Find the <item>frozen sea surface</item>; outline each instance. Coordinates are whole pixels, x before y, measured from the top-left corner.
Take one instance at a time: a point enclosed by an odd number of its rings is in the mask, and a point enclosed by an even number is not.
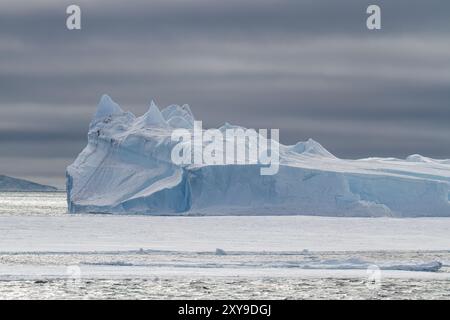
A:
[[[450,299],[450,218],[425,218],[403,219],[381,218],[341,218],[294,216],[210,217],[168,217],[93,215],[67,215],[64,193],[0,193],[0,298],[156,298],[160,299],[209,298],[339,299],[422,298]]]

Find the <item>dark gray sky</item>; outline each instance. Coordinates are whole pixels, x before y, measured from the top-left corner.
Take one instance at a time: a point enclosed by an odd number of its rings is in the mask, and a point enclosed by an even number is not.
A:
[[[121,1],[1,0],[0,5],[0,173],[31,179],[60,186],[64,185],[64,171],[85,145],[88,125],[101,94],[107,93],[125,109],[141,115],[153,98],[160,106],[189,103],[197,118],[207,126],[217,126],[226,121],[255,128],[279,128],[282,142],[291,143],[311,137],[339,157],[395,156],[402,157],[415,153],[438,158],[450,158],[450,1],[404,0],[375,1],[353,0],[191,0]],[[65,23],[67,6],[73,3],[80,5],[82,12],[82,31],[67,31]],[[366,9],[369,4],[379,4],[382,10],[382,31],[369,31],[366,27]]]

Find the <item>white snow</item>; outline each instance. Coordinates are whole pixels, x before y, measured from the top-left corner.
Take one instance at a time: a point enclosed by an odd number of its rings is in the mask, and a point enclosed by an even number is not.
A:
[[[82,279],[131,279],[136,278],[140,279],[145,278],[155,279],[155,277],[180,277],[184,279],[199,279],[222,277],[228,277],[232,279],[239,278],[248,278],[277,277],[288,278],[299,279],[316,278],[325,279],[329,278],[348,279],[359,279],[363,284],[367,277],[366,269],[324,269],[278,268],[206,268],[190,267],[166,268],[142,266],[92,265],[81,265],[80,269],[82,273]],[[29,280],[68,279],[67,266],[40,265],[24,266],[14,266],[0,265],[0,280],[4,281],[13,280]],[[437,280],[450,280],[448,273],[441,273],[421,271],[383,270],[383,279],[408,279]],[[69,278],[69,281],[77,281]]]
[[[450,218],[373,218],[294,216],[223,216],[181,217],[81,214],[76,215],[66,214],[64,193],[0,193],[0,280],[25,279],[68,278],[67,268],[79,266],[83,278],[135,278],[160,276],[263,277],[359,277],[366,278],[367,266],[377,265],[383,271],[383,279],[389,276],[425,279],[432,278],[449,279]]]
[[[108,95],[103,95],[98,105],[97,110],[94,116],[94,121],[106,119],[107,118],[115,115],[119,115],[123,113],[123,111],[118,104],[113,101]]]
[[[450,160],[436,160],[413,154],[405,160],[392,158],[371,158],[356,160],[338,159],[313,139],[290,146],[280,145],[280,168],[278,173],[272,176],[260,176],[260,165],[176,165],[171,161],[170,154],[174,144],[171,140],[171,132],[176,128],[192,129],[194,118],[189,107],[172,105],[160,111],[153,101],[147,114],[137,118],[129,112],[125,112],[107,96],[103,96],[89,130],[88,144],[75,161],[67,170],[68,203],[70,212],[123,213],[161,215],[288,215],[357,216],[369,217],[388,216],[395,217],[450,216]],[[236,127],[226,123],[220,130]]]
[[[302,252],[307,248],[308,252],[323,251],[354,251],[383,250],[387,251],[410,250],[418,251],[431,250],[450,250],[450,218],[355,218],[296,216],[180,217],[104,215],[27,216],[14,216],[0,215],[0,252],[67,252],[140,250],[163,250],[197,252],[202,251],[215,252],[217,247],[228,253],[233,251],[244,252]]]
[[[392,277],[450,279],[448,261],[450,218],[351,218],[297,216],[209,217],[169,217],[106,215],[19,216],[0,215],[0,280],[27,279],[67,278],[67,266],[77,265],[80,269],[84,278],[115,278],[169,276],[190,276],[303,277],[348,277],[367,278],[367,268],[375,264],[383,271],[383,278]]]

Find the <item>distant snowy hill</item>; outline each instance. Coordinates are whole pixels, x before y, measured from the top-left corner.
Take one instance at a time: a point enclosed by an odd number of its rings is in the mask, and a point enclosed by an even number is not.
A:
[[[21,179],[14,178],[4,175],[0,175],[0,192],[5,192],[32,191],[41,192],[56,191],[57,189],[51,186],[43,185],[25,180]]]
[[[172,105],[160,111],[153,102],[147,113],[140,117],[124,111],[107,96],[103,96],[90,126],[87,145],[72,165],[67,168],[67,187],[69,211],[73,213],[80,212],[192,215],[300,215],[355,216],[373,217],[378,216],[410,217],[425,216],[450,216],[450,160],[437,160],[414,154],[406,159],[386,158],[372,158],[356,160],[338,159],[317,142],[311,139],[291,146],[279,145],[280,168],[277,174],[269,176],[260,176],[260,164],[207,165],[176,165],[171,160],[171,151],[175,143],[171,139],[171,133],[176,127],[192,130],[194,119],[189,106]],[[239,127],[226,124],[219,130]]]

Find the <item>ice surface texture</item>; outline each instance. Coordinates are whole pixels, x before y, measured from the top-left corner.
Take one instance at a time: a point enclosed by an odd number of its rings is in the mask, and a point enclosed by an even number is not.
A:
[[[67,192],[69,212],[119,213],[161,215],[310,215],[375,217],[380,216],[408,217],[425,216],[450,216],[450,160],[436,160],[417,155],[410,156],[405,160],[393,158],[372,158],[356,160],[344,160],[336,157],[312,139],[290,146],[280,145],[280,168],[277,174],[270,176],[260,176],[260,165],[251,164],[215,165],[175,165],[171,160],[171,151],[176,142],[171,141],[171,134],[174,128],[193,129],[194,118],[189,106],[172,105],[160,111],[153,101],[148,112],[137,118],[130,112],[125,112],[107,96],[103,96],[90,126],[87,145],[72,165],[67,168]],[[221,129],[234,127],[226,123]]]

